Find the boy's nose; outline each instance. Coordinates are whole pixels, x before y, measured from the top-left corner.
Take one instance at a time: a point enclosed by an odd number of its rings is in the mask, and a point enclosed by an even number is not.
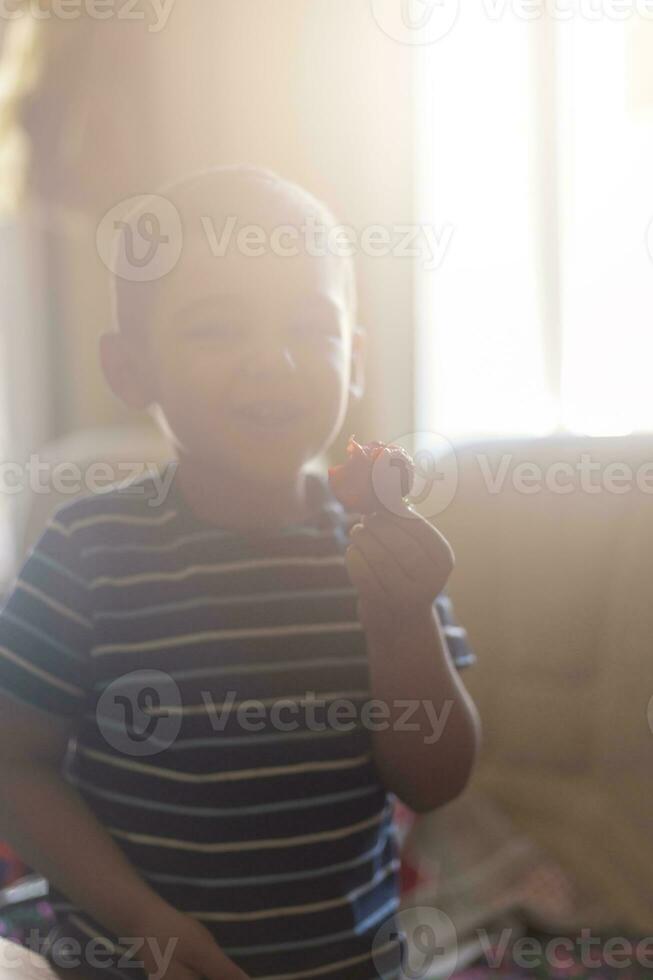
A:
[[[277,374],[292,373],[296,368],[295,359],[289,345],[268,343],[257,347],[257,349],[249,352],[244,361],[244,372],[251,377],[257,377]]]

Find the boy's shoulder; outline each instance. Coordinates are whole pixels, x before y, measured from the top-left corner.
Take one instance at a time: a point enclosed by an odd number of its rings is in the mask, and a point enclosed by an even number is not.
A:
[[[155,467],[149,466],[145,472],[96,490],[90,491],[58,505],[53,511],[49,523],[70,536],[75,537],[87,529],[105,529],[122,524],[133,527],[164,524],[175,516],[170,495],[171,480],[174,474],[174,459]]]
[[[179,499],[174,478],[178,460],[171,459],[154,467],[150,465],[145,472],[67,501],[54,508],[49,523],[62,533],[74,540],[88,541],[93,538],[118,538],[127,540],[142,535],[160,535],[177,524],[185,529],[189,524],[186,505]],[[333,493],[327,475],[316,469],[309,473],[309,494],[313,504],[316,526],[336,528],[346,533],[362,516],[345,508]]]

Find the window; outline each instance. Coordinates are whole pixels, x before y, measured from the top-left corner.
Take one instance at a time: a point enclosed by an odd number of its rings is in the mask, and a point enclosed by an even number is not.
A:
[[[534,11],[534,4],[469,0],[448,35],[419,49],[417,77],[420,219],[453,228],[447,255],[434,273],[419,269],[420,325],[418,332],[417,401],[419,427],[455,437],[546,433],[561,430],[604,436],[653,429],[653,395],[647,382],[653,353],[653,7],[647,16],[642,3],[561,2]]]

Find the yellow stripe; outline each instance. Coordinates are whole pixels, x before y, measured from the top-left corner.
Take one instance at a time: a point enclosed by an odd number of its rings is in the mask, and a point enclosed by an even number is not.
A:
[[[211,712],[229,713],[245,704],[250,704],[254,700],[256,704],[268,707],[280,703],[297,704],[307,695],[281,695],[264,699],[247,699],[231,702],[223,702],[211,705],[168,706],[161,706],[154,708],[145,708],[143,712],[151,716],[166,715],[194,715],[208,713],[210,708]],[[318,701],[335,700],[343,698],[369,697],[369,690],[360,690],[329,692],[317,692],[311,700]]]
[[[70,533],[68,528],[67,528],[56,519],[52,519],[49,524],[49,528],[57,531],[64,536],[68,538],[70,537]]]
[[[141,584],[146,582],[163,581],[181,581],[199,572],[226,572],[242,570],[250,568],[265,568],[291,566],[316,566],[333,565],[344,566],[345,560],[343,555],[319,557],[295,557],[260,559],[254,559],[207,565],[197,565],[189,566],[181,571],[171,572],[146,573],[120,578],[105,576],[92,580],[90,587],[95,588],[104,585],[115,586]]]
[[[293,837],[287,837],[272,839],[244,840],[225,843],[196,843],[172,838],[156,837],[144,834],[131,833],[107,826],[109,832],[119,838],[135,843],[202,853],[226,853],[253,850],[276,849],[344,838],[381,822],[388,811],[384,810],[370,818],[337,830],[326,831]]]
[[[109,653],[136,652],[151,650],[159,650],[179,645],[183,646],[208,640],[264,637],[311,634],[322,632],[344,632],[363,629],[358,621],[351,622],[304,624],[249,628],[238,628],[200,632],[133,643],[99,645],[93,648],[93,656],[101,655]]]
[[[144,773],[148,775],[155,775],[175,781],[201,784],[209,782],[228,782],[251,778],[266,778],[278,775],[325,771],[337,771],[356,767],[369,761],[371,755],[365,754],[356,757],[320,762],[310,762],[264,768],[212,773],[185,773],[154,766],[150,766],[116,757],[79,745],[77,750],[89,757],[116,767]]]
[[[369,952],[345,959],[328,965],[315,968],[311,970],[303,970],[296,972],[263,976],[258,980],[305,980],[310,977],[322,976],[340,969],[360,963],[371,958],[373,954]],[[399,940],[393,940],[374,950],[374,955],[380,955],[399,945]]]
[[[43,592],[39,589],[24,580],[19,579],[16,584],[16,588],[20,588],[62,614],[88,628],[92,628],[92,624],[89,620],[66,607]]]
[[[191,911],[186,914],[203,921],[228,922],[255,921],[286,915],[294,915],[309,914],[330,909],[349,904],[353,900],[368,892],[392,873],[400,868],[400,861],[392,861],[382,869],[382,874],[375,875],[371,881],[343,896],[336,898],[299,906],[278,907],[245,913],[217,913],[197,911]]]
[[[140,517],[131,515],[111,514],[98,515],[78,520],[72,523],[69,528],[69,533],[77,529],[103,523],[114,523],[130,525],[153,526],[164,524],[176,517],[176,511],[166,511],[165,513],[156,517]]]
[[[179,535],[170,542],[157,545],[147,544],[137,545],[94,545],[82,549],[82,555],[94,553],[121,553],[126,550],[133,552],[159,553],[173,550],[186,544],[192,544],[197,540],[199,532],[195,532],[195,534]],[[313,540],[318,539],[328,539],[333,537],[333,531],[312,531],[309,528],[308,532],[302,532]],[[227,537],[230,532],[216,528],[219,537]]]
[[[25,660],[16,654],[4,647],[0,646],[0,655],[17,664],[25,670],[34,674],[53,686],[57,687],[70,693],[77,697],[83,698],[86,694],[83,690],[48,673],[37,666]]]

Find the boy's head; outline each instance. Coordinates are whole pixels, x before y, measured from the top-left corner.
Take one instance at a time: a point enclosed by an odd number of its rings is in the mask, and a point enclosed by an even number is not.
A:
[[[361,397],[363,385],[363,331],[357,326],[355,284],[352,259],[334,250],[329,233],[337,224],[329,210],[306,191],[268,171],[246,167],[223,167],[195,174],[170,185],[145,200],[121,222],[117,222],[113,270],[114,330],[101,338],[101,359],[105,375],[114,392],[133,409],[153,408],[180,452],[230,468],[239,476],[269,482],[286,478],[328,447],[342,426],[350,396]],[[167,274],[149,278],[143,264],[162,245],[177,259]]]

